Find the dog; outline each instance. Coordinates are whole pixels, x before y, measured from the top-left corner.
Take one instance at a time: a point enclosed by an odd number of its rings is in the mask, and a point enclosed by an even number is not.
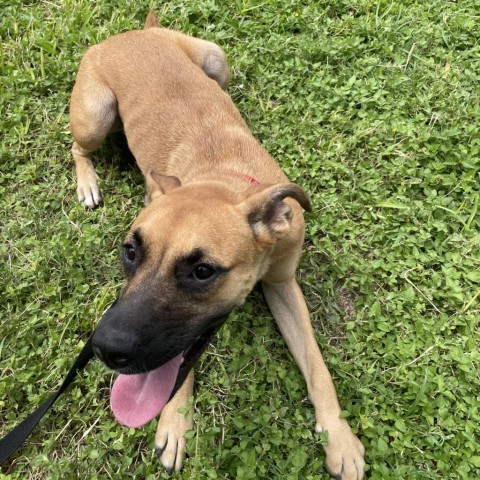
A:
[[[123,130],[146,183],[146,205],[135,220],[123,242],[122,259],[127,281],[116,301],[102,317],[93,338],[94,353],[109,367],[120,373],[111,391],[111,407],[118,421],[130,427],[142,426],[161,412],[154,444],[163,466],[170,472],[181,469],[185,456],[186,442],[183,434],[192,427],[192,414],[179,413],[193,393],[193,366],[231,310],[242,305],[255,284],[260,281],[269,307],[306,382],[309,398],[315,409],[316,432],[328,430],[325,467],[335,477],[344,480],[361,480],[364,470],[364,447],[343,418],[333,383],[315,339],[306,304],[295,277],[304,238],[304,221],[302,209],[310,210],[310,202],[301,187],[290,182],[273,159],[254,138],[226,91],[230,76],[224,52],[216,44],[159,27],[156,14],[149,12],[144,30],[121,33],[89,48],[81,62],[71,97],[70,123],[73,139],[72,152],[76,167],[78,200],[88,207],[97,206],[102,199],[91,155],[111,132]]]

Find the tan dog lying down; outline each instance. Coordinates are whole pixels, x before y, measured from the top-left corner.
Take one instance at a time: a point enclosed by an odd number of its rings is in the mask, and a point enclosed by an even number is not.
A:
[[[72,95],[70,113],[71,129],[74,139],[72,150],[78,177],[78,198],[89,207],[102,201],[91,156],[110,132],[123,129],[131,149],[146,180],[147,204],[134,222],[124,241],[122,259],[128,280],[117,301],[102,318],[93,340],[96,356],[121,374],[112,389],[112,409],[120,422],[133,427],[144,424],[161,412],[155,443],[163,464],[169,471],[181,469],[185,454],[184,433],[193,426],[191,416],[177,412],[193,393],[193,365],[231,310],[241,305],[257,281],[261,281],[266,299],[293,356],[306,380],[309,397],[315,409],[317,431],[327,430],[326,467],[330,473],[344,480],[364,478],[363,447],[344,419],[339,417],[340,409],[333,383],[315,340],[306,305],[295,275],[304,237],[304,223],[301,208],[309,209],[309,201],[300,187],[289,182],[275,162],[252,136],[229,96],[224,91],[230,78],[224,54],[217,45],[158,27],[155,15],[151,12],[147,18],[145,30],[122,33],[90,48],[82,60]]]

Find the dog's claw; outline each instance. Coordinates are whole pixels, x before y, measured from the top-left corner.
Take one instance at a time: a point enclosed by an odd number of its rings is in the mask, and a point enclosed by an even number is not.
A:
[[[156,447],[155,449],[155,453],[158,457],[162,457],[161,456],[165,448],[165,446],[161,447]]]

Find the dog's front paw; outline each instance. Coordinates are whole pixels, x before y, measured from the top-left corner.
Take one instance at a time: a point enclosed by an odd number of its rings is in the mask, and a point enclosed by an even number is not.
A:
[[[156,452],[159,457],[162,464],[168,472],[178,471],[182,468],[186,453],[186,442],[184,435],[187,431],[192,429],[193,423],[191,412],[186,415],[168,408],[168,403],[162,412],[157,429],[155,440],[155,448]]]
[[[77,192],[78,199],[80,202],[85,204],[85,206],[91,208],[99,205],[102,199],[102,198],[98,184],[98,176],[94,170],[92,170],[85,173],[82,177],[78,179]]]
[[[322,425],[317,424],[316,429],[317,432],[328,431],[328,442],[325,448],[326,457],[325,466],[329,473],[338,480],[362,480],[364,476],[364,469],[365,465],[364,458],[364,447],[358,438],[352,432],[347,422],[343,419],[339,418],[331,422],[327,422]]]

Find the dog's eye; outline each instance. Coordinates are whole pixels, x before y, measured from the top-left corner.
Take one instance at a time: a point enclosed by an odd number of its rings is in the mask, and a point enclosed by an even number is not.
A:
[[[192,275],[196,280],[203,281],[208,279],[214,275],[215,273],[215,269],[205,264],[201,264],[197,266],[196,266],[192,273]]]
[[[124,244],[123,247],[123,251],[124,257],[127,262],[132,263],[135,261],[136,257],[135,247],[131,244]]]

